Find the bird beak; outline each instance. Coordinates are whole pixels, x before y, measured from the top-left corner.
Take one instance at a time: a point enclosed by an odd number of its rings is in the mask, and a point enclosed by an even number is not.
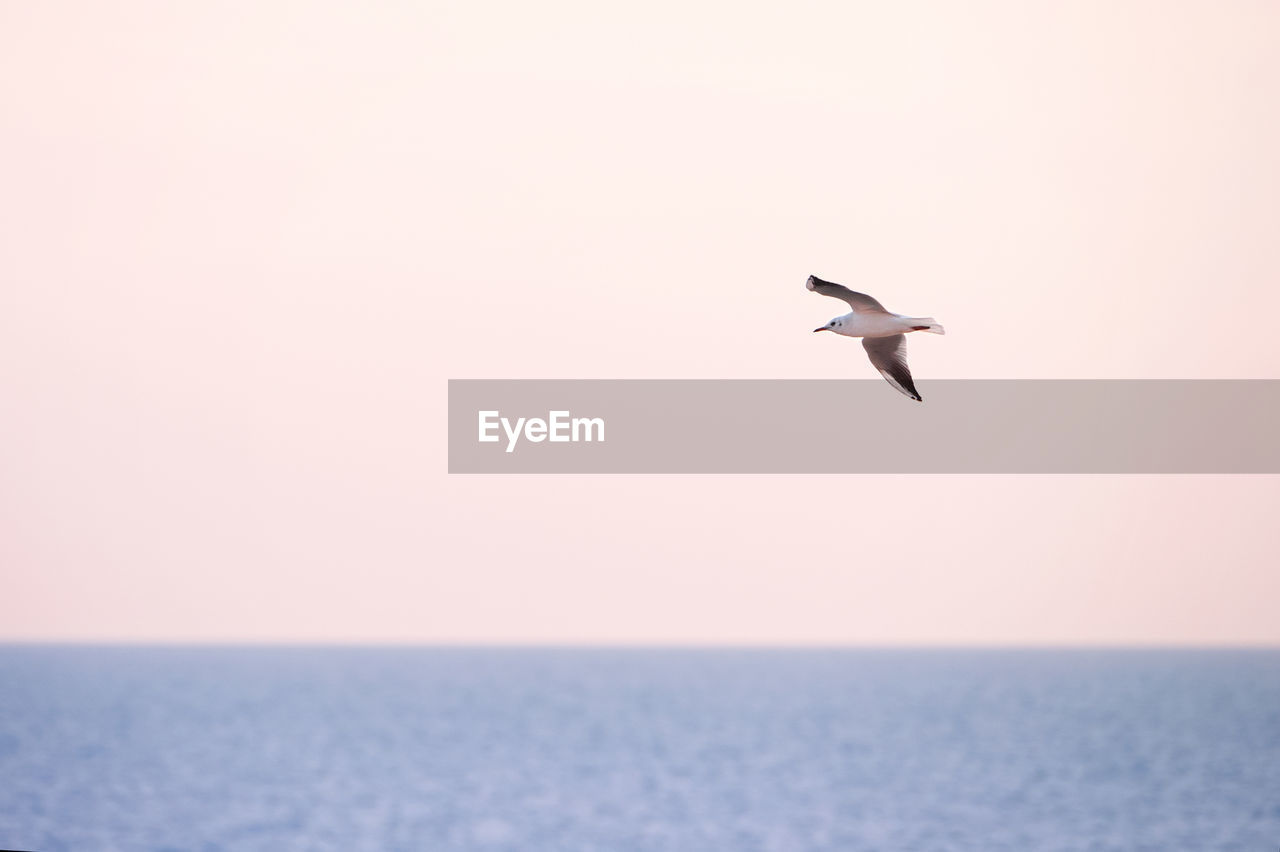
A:
[[[816,328],[813,331],[814,333],[819,332],[826,330],[829,330],[827,326],[824,326]]]

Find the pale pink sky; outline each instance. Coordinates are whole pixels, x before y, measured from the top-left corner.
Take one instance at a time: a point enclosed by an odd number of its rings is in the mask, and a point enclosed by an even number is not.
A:
[[[937,316],[949,334],[912,342],[912,366],[923,387],[934,378],[1280,378],[1275,316],[1280,316],[1280,7],[1271,2],[794,3],[761,12],[734,3],[662,2],[633,7],[554,0],[548,3],[8,3],[0,13],[0,639],[309,641],[1279,643],[1278,477],[449,477],[444,473],[447,378],[874,378],[854,343],[808,332],[838,311],[802,288],[810,272],[870,291],[896,311]]]

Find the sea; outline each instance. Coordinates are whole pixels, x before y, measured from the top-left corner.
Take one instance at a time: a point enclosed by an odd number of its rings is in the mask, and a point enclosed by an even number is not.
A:
[[[0,645],[0,848],[35,852],[135,850],[546,850],[550,852],[804,852],[808,850],[1243,850],[1280,851],[1280,650],[778,649],[383,647],[213,647]]]

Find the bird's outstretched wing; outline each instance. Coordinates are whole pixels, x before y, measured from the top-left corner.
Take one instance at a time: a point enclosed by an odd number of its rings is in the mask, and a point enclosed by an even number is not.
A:
[[[914,384],[906,359],[905,334],[885,337],[863,338],[863,345],[872,364],[890,384],[903,393],[918,401],[923,401]]]
[[[820,294],[840,299],[848,303],[855,312],[878,311],[885,312],[884,307],[875,299],[868,295],[851,290],[839,284],[825,281],[814,276],[810,276],[806,283],[807,288]]]

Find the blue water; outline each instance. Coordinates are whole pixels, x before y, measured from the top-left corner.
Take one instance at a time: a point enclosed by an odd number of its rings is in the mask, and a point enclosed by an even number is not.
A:
[[[1280,848],[1280,651],[877,651],[128,648],[0,646],[0,848],[55,850],[700,850],[1275,850]]]

